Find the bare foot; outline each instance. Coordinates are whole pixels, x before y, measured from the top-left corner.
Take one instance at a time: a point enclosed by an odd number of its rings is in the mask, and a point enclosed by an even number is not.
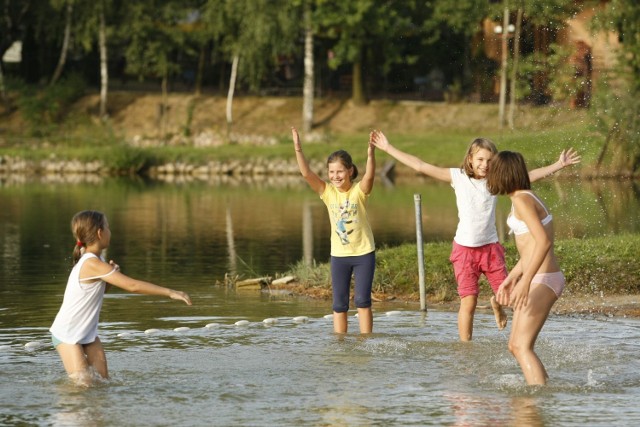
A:
[[[495,296],[492,296],[490,299],[491,306],[493,310],[498,328],[499,330],[503,330],[507,324],[507,316],[502,306],[495,300]]]

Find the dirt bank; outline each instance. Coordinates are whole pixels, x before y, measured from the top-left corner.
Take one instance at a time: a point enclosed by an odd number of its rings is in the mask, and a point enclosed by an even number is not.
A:
[[[394,133],[436,131],[440,129],[480,132],[498,131],[498,104],[441,103],[393,100],[374,100],[363,106],[358,106],[345,99],[328,97],[314,100],[314,127],[317,132],[350,134],[366,132],[373,128],[393,129]],[[163,108],[161,94],[130,91],[111,91],[108,106],[110,123],[115,133],[129,139],[139,136],[148,137],[171,134],[183,134],[187,128],[192,136],[204,132],[226,132],[226,97],[207,95],[199,96],[183,93],[170,94],[167,100],[167,106]],[[302,115],[302,97],[273,97],[239,96],[232,103],[233,131],[241,134],[275,136],[286,135],[290,126],[301,127]],[[585,118],[585,111],[544,107],[518,106],[516,121],[519,129],[544,129],[550,126],[559,126]],[[95,118],[99,103],[98,94],[89,94],[74,104],[67,115],[84,114]],[[2,131],[16,134],[26,126],[18,111],[3,118]]]
[[[553,305],[552,311],[554,315],[605,317],[629,317],[640,318],[640,295],[610,295],[596,296],[574,295],[566,293]],[[327,288],[307,288],[297,283],[292,283],[271,288],[280,290],[287,290],[292,294],[316,299],[331,300],[331,290]],[[418,293],[407,295],[393,295],[373,293],[375,311],[376,305],[381,306],[386,302],[402,303],[418,309],[420,300]],[[439,302],[431,301],[427,297],[427,309],[457,311],[460,303],[456,300],[449,302]],[[488,296],[481,295],[478,302],[478,310],[491,312]]]

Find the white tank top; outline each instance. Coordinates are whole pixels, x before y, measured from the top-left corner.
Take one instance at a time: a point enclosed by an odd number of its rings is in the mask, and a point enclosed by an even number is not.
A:
[[[50,329],[51,333],[62,342],[68,344],[89,344],[96,340],[100,312],[105,291],[106,283],[102,280],[98,280],[111,274],[115,269],[103,276],[90,278],[94,282],[87,282],[87,278],[81,283],[79,279],[80,271],[85,261],[97,256],[91,253],[85,253],[73,268],[68,279],[61,307]]]

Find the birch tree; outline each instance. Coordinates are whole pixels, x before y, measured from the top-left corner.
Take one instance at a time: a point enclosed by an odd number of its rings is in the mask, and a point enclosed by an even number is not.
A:
[[[65,9],[65,17],[64,34],[59,59],[55,70],[50,81],[50,85],[53,85],[60,77],[65,65],[71,37],[71,33],[73,12],[73,0],[64,0],[60,1],[58,0],[53,2],[54,8],[61,7]]]
[[[293,9],[288,0],[209,0],[203,10],[203,18],[211,33],[213,39],[217,42],[232,65],[227,96],[227,126],[229,134],[233,123],[232,106],[236,85],[240,82],[246,83],[249,88],[257,89],[265,76],[273,69],[279,55],[293,51],[295,30],[297,27]]]

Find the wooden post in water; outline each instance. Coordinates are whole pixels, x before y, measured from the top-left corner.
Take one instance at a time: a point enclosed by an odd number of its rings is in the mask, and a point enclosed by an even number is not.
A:
[[[311,204],[306,200],[303,205],[303,214],[302,218],[303,234],[303,259],[306,266],[312,266],[313,262],[313,224],[312,217]]]
[[[422,223],[421,200],[421,194],[414,194],[414,199],[416,222],[417,252],[418,259],[419,277],[420,307],[421,311],[426,312],[426,299],[425,274],[423,244]]]

